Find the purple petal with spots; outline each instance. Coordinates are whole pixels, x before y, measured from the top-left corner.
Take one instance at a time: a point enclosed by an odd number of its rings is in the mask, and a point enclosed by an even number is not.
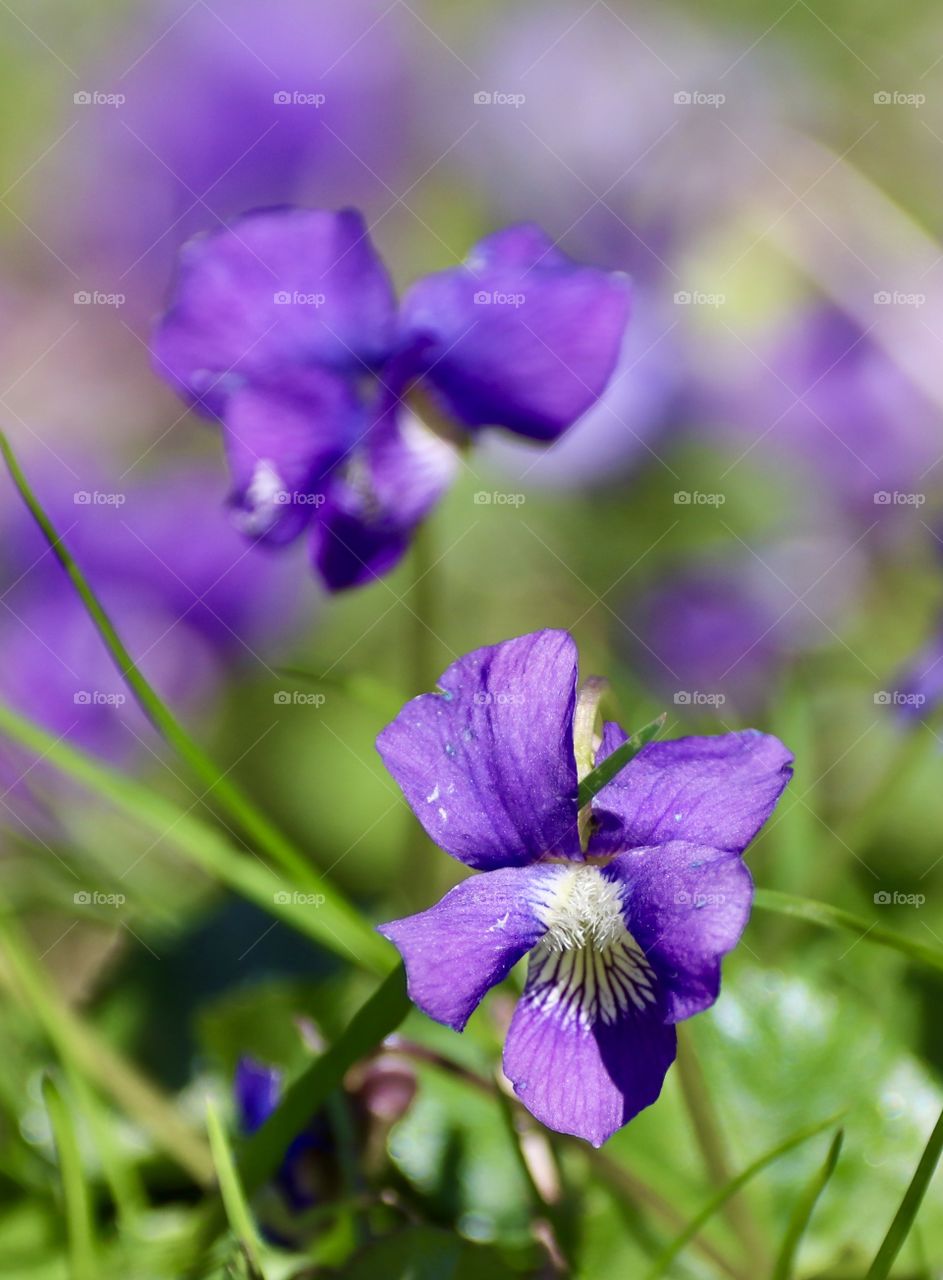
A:
[[[767,821],[792,774],[792,755],[777,738],[752,730],[709,737],[690,737],[649,744],[597,796],[593,804],[597,827],[590,841],[590,853],[605,854],[675,840],[741,853]],[[600,763],[627,737],[618,726],[607,722],[596,763]]]
[[[599,1147],[618,1129],[659,1097],[666,1072],[676,1056],[675,1027],[666,1025],[658,1002],[640,1010],[632,1002],[612,1020],[590,1023],[576,1015],[566,1000],[548,1002],[539,967],[533,960],[527,986],[512,1020],[504,1049],[503,1068],[523,1103],[541,1123],[559,1132],[573,1134]]]
[[[577,673],[577,651],[572,637],[564,631],[545,630],[474,651],[451,665],[438,682],[442,692],[413,698],[376,740],[380,754],[431,839],[458,859],[479,869],[526,864],[551,851],[581,858],[576,828],[576,772],[572,727]]]
[[[379,932],[396,944],[405,962],[410,999],[430,1017],[460,1032],[481,1000],[535,944],[545,931],[530,905],[535,890],[548,871],[536,868],[506,868],[475,875],[449,891],[439,903],[425,912],[379,926]]]
[[[627,277],[574,263],[559,251],[538,227],[521,224],[482,239],[462,265],[419,280],[404,298],[402,309],[405,342],[423,344],[426,382],[437,390],[452,414],[469,427],[499,425],[531,438],[550,441],[575,422],[602,394],[615,368],[629,314],[629,287]]]
[[[315,532],[311,555],[322,579],[332,591],[371,582],[393,567],[408,548],[410,537],[452,482],[459,459],[453,446],[436,436],[409,412],[394,405],[383,413],[365,441],[362,449],[349,463],[345,475],[336,481]]]
[[[739,854],[677,841],[621,854],[602,873],[623,884],[626,926],[644,952],[663,994],[666,1020],[677,1023],[713,1005],[720,990],[720,958],[736,945],[748,921],[753,897],[753,879]]]
[[[390,355],[395,333],[395,301],[389,277],[370,240],[359,212],[278,208],[247,213],[223,229],[190,241],[181,252],[179,275],[171,306],[158,327],[152,346],[156,369],[184,396],[205,412],[220,416],[230,394],[248,381],[277,377],[288,368],[318,364],[358,376]]]
[[[224,438],[233,484],[231,499],[237,527],[246,534],[279,545],[297,536],[326,502],[325,475],[344,455],[356,439],[362,416],[354,392],[345,380],[323,369],[302,369],[281,380],[277,386],[249,385],[234,393],[226,407]]]

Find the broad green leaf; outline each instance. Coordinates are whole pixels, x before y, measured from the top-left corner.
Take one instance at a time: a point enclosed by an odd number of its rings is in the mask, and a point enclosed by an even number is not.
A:
[[[330,1093],[339,1086],[350,1067],[371,1053],[399,1026],[411,1007],[407,996],[404,969],[400,964],[354,1016],[341,1036],[289,1085],[278,1107],[261,1128],[242,1143],[238,1151],[238,1166],[247,1193],[251,1195],[274,1175],[291,1142],[325,1103]]]
[[[647,1274],[646,1280],[656,1280],[665,1275],[676,1257],[700,1230],[729,1200],[742,1187],[769,1165],[834,1124],[835,1116],[803,1128],[755,1160],[717,1192],[674,1240],[663,1251]]]
[[[898,1210],[876,1256],[867,1273],[866,1280],[886,1280],[897,1257],[911,1229],[943,1151],[943,1112],[941,1112]]]
[[[667,713],[663,713],[631,736],[599,765],[584,777],[579,785],[578,798],[578,806],[582,809],[604,787],[650,742],[654,739],[666,722]]]
[[[491,1280],[511,1280],[522,1273],[510,1268],[495,1250],[463,1240],[460,1236],[432,1226],[416,1225],[371,1244],[340,1272],[344,1280],[430,1280],[479,1280],[486,1276]]]
[[[775,1265],[773,1280],[792,1280],[796,1255],[819,1198],[834,1173],[843,1141],[844,1131],[839,1129],[834,1138],[822,1166],[816,1171],[797,1200]]]
[[[844,910],[825,903],[767,889],[756,889],[754,907],[793,916],[823,927],[851,932],[863,940],[894,949],[910,959],[937,969],[943,969],[943,949],[904,936],[875,923],[870,923]]]

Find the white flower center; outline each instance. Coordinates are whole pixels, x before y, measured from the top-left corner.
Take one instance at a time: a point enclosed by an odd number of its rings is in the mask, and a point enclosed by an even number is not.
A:
[[[597,866],[558,867],[533,904],[536,915],[548,931],[531,953],[527,987],[532,1003],[547,1012],[558,1011],[564,1025],[576,1018],[588,1028],[600,1020],[611,1024],[633,1007],[640,1011],[655,1001],[655,975],[644,953],[626,927],[622,909],[622,895],[617,882],[603,875]]]
[[[273,462],[263,459],[257,463],[246,491],[245,498],[248,509],[236,512],[236,523],[240,531],[251,536],[258,536],[267,532],[273,524],[280,508],[289,502],[290,496],[285,489],[283,480]]]

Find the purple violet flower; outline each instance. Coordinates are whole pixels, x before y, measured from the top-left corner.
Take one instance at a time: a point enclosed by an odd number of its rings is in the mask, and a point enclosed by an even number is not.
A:
[[[407,548],[411,535],[448,486],[458,463],[456,444],[491,424],[538,441],[553,441],[601,396],[615,368],[628,318],[629,292],[626,276],[572,263],[535,225],[513,226],[481,240],[462,264],[418,280],[397,307],[392,285],[359,213],[283,208],[253,212],[184,247],[173,304],[158,327],[153,346],[157,368],[195,408],[221,421],[234,488],[231,500],[243,533],[277,545],[311,530],[313,562],[327,586],[335,590],[372,580],[392,568]]]
[[[606,723],[598,736],[594,728],[600,681],[577,688],[577,650],[568,632],[545,630],[474,651],[453,664],[440,679],[438,692],[413,699],[378,737],[378,751],[431,839],[481,874],[463,881],[426,912],[379,926],[404,957],[411,999],[430,1017],[460,1031],[485,994],[530,952],[528,979],[508,1032],[503,1066],[520,1099],[544,1125],[599,1144],[657,1098],[675,1053],[675,1023],[708,1008],[719,996],[720,958],[736,944],[749,916],[753,883],[741,855],[768,818],[791,775],[791,755],[776,738],[751,731],[649,744],[593,799],[590,814],[577,814],[578,781],[626,739],[618,724]]]

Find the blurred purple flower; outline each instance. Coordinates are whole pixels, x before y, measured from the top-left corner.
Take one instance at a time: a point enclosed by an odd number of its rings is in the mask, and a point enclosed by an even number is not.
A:
[[[201,706],[218,685],[223,662],[238,658],[261,662],[258,651],[299,618],[298,590],[290,567],[245,544],[210,499],[219,480],[201,464],[151,473],[144,481],[90,479],[91,470],[84,462],[81,483],[48,469],[35,488],[145,674],[168,702],[185,707]],[[0,625],[6,659],[0,677],[1,696],[54,733],[65,736],[108,758],[121,759],[137,752],[150,731],[79,600],[31,519],[18,503],[8,515],[4,538],[4,610]]]
[[[587,729],[599,694],[578,692],[576,645],[566,632],[543,631],[470,653],[453,664],[439,681],[439,692],[413,699],[377,739],[378,750],[428,835],[458,860],[484,873],[462,882],[429,911],[379,927],[404,957],[411,999],[429,1016],[460,1031],[485,994],[530,952],[528,979],[505,1044],[504,1069],[527,1108],[548,1127],[580,1136],[597,1146],[657,1097],[676,1050],[674,1024],[711,1006],[719,994],[720,958],[736,944],[749,916],[753,885],[741,855],[770,815],[791,774],[791,756],[777,739],[752,731],[648,745],[593,799],[589,824],[577,814],[578,780],[626,740],[616,724]]]
[[[226,229],[186,246],[173,302],[152,343],[157,368],[193,406],[222,420],[238,522],[246,535],[274,543],[288,542],[310,528],[314,563],[329,589],[358,585],[385,573],[402,557],[414,530],[446,490],[459,459],[454,443],[491,424],[539,441],[553,441],[597,401],[613,374],[628,319],[629,293],[626,277],[573,263],[533,224],[511,227],[481,240],[462,264],[417,281],[397,306],[388,276],[358,213],[283,209],[248,213]],[[440,425],[433,433],[404,402],[409,395],[418,413]]]
[[[248,207],[313,197],[321,203],[352,194],[378,194],[385,206],[403,156],[410,74],[401,12],[380,0],[271,0],[228,0],[222,8],[183,0],[161,0],[133,13],[130,25],[84,71],[85,92],[119,97],[116,106],[76,103],[79,128],[65,150],[74,172],[64,235],[80,242],[92,264],[100,264],[94,283],[102,290],[109,278],[142,311],[153,306],[178,244],[198,230],[210,228]],[[60,168],[55,176],[60,189],[65,178]]]
[[[835,307],[821,304],[791,316],[786,327],[770,340],[751,343],[757,353],[738,351],[734,364],[714,364],[708,400],[721,429],[746,445],[788,460],[804,484],[811,479],[860,522],[873,522],[919,508],[925,474],[940,457],[938,414],[880,345],[857,323]]]

